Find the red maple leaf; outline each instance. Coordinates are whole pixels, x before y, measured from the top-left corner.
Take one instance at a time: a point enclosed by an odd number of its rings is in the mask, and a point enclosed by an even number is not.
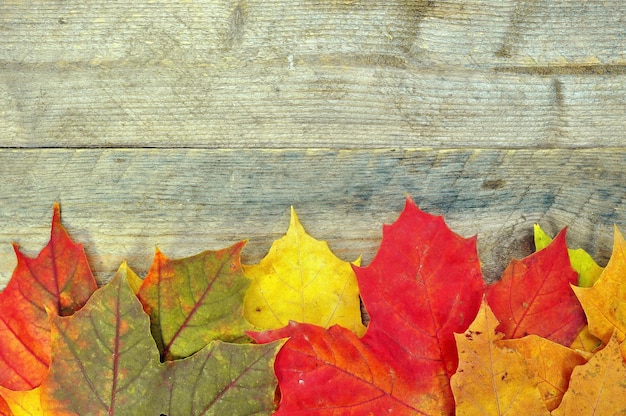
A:
[[[501,323],[496,329],[508,338],[520,338],[532,333],[569,347],[586,323],[586,319],[583,309],[570,285],[577,285],[578,275],[571,267],[566,244],[565,231],[563,229],[547,247],[521,260],[513,260],[500,280],[486,288],[486,298],[493,312]]]
[[[454,333],[464,332],[474,318],[480,306],[484,286],[477,254],[475,238],[465,239],[449,231],[442,218],[421,212],[411,199],[407,198],[405,209],[395,223],[384,227],[381,247],[370,266],[363,268],[355,267],[363,301],[371,319],[367,332],[361,339],[346,329],[336,326],[326,330],[312,325],[292,323],[283,329],[250,334],[257,342],[268,342],[285,337],[290,337],[277,356],[275,367],[282,395],[277,415],[298,414],[334,415],[340,412],[347,414],[452,414],[455,406],[448,378],[456,371],[458,361]]]
[[[4,291],[0,293],[0,385],[15,390],[23,390],[30,389],[39,385],[48,368],[50,360],[50,326],[47,309],[50,313],[64,316],[69,315],[82,307],[97,287],[86,258],[82,245],[73,243],[60,221],[60,206],[55,203],[50,241],[35,259],[24,256],[14,243],[14,247],[17,258],[17,266],[10,281]]]

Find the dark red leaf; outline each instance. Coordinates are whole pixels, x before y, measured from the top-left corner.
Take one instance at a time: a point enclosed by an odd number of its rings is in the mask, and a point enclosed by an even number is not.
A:
[[[569,347],[587,322],[583,310],[570,285],[576,285],[579,276],[571,267],[566,244],[564,229],[556,237],[549,246],[521,260],[513,260],[499,281],[487,287],[486,298],[493,312],[501,323],[497,329],[508,338],[520,338],[532,333]]]

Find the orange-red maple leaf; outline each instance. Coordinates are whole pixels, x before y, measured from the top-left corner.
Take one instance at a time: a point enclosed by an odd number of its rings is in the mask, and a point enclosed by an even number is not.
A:
[[[97,287],[86,258],[82,245],[73,243],[60,221],[60,205],[54,204],[50,241],[34,260],[22,254],[14,243],[17,260],[17,266],[10,281],[5,289],[0,295],[0,385],[15,390],[25,390],[38,386],[47,370],[50,362],[50,325],[46,308],[53,314],[67,316],[82,307]]]
[[[566,244],[565,230],[560,232],[549,246],[521,260],[513,260],[499,281],[487,287],[486,292],[487,301],[493,312],[501,323],[498,329],[508,338],[519,338],[531,334],[543,337],[566,346],[570,346],[586,323],[584,312],[570,285],[576,285],[579,276],[571,267]]]
[[[360,339],[344,328],[335,326],[327,330],[307,324],[292,323],[283,329],[251,334],[258,342],[267,342],[284,337],[290,337],[278,355],[275,366],[282,396],[277,415],[298,414],[324,415],[347,414],[392,414],[401,415],[430,414],[450,414],[454,412],[454,403],[450,386],[450,377],[455,372],[458,360],[454,334],[466,330],[480,307],[483,285],[475,238],[465,239],[449,230],[441,217],[432,216],[419,210],[408,197],[405,209],[395,223],[384,227],[381,247],[371,265],[364,268],[355,267],[363,302],[371,318],[366,334]]]

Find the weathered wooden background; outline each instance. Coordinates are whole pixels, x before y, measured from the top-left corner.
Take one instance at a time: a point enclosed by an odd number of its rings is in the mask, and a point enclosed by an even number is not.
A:
[[[83,243],[99,282],[108,281],[124,258],[140,274],[147,272],[156,245],[170,257],[181,257],[249,238],[243,261],[256,263],[288,226],[289,205],[295,206],[306,229],[317,239],[326,239],[339,256],[350,261],[362,253],[366,265],[379,247],[382,223],[395,221],[409,193],[424,210],[445,216],[450,227],[466,237],[477,233],[486,278],[496,279],[511,258],[524,256],[532,250],[532,224],[537,221],[552,234],[569,223],[569,244],[583,247],[604,264],[610,254],[613,223],[626,230],[626,7],[624,0],[588,1],[506,0],[406,1],[330,0],[223,0],[114,2],[102,0],[30,1],[6,0],[0,4],[0,288],[9,280],[15,261],[10,242],[18,242],[26,253],[35,255],[48,239],[52,202],[61,201],[63,221],[74,239]]]

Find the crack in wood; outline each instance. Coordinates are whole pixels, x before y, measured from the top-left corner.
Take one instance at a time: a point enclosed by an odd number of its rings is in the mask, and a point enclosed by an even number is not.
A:
[[[515,66],[493,67],[495,72],[546,76],[563,75],[622,75],[626,74],[626,64],[565,64],[567,65]]]

